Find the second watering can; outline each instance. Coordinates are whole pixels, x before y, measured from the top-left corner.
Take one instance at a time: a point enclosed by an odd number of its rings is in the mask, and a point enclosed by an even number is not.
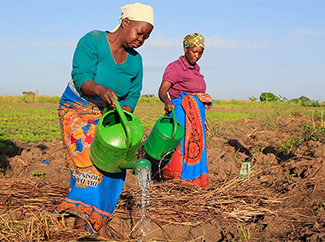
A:
[[[147,138],[144,143],[145,150],[149,156],[157,160],[169,160],[176,149],[179,143],[184,135],[184,129],[182,125],[178,122],[176,118],[175,110],[172,106],[172,118],[166,115],[158,119],[155,124],[152,130]]]
[[[104,171],[111,173],[116,173],[120,172],[124,169],[133,168],[139,146],[143,136],[143,127],[140,120],[132,113],[122,109],[118,101],[115,98],[115,109],[104,113],[100,119],[97,126],[93,141],[90,146],[90,157],[95,166]]]

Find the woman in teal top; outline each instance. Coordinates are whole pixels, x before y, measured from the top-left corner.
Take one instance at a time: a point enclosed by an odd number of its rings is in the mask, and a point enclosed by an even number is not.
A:
[[[104,107],[114,107],[114,97],[118,100],[123,109],[130,112],[134,111],[142,89],[143,68],[141,55],[133,49],[140,47],[149,36],[153,28],[153,9],[147,5],[136,3],[127,5],[121,8],[120,24],[112,32],[104,31],[91,31],[79,40],[73,59],[72,77],[61,98],[59,109],[59,115],[62,137],[69,167],[71,172],[71,176],[69,193],[57,209],[55,213],[68,213],[76,216],[74,227],[105,238],[109,238],[106,232],[106,223],[112,215],[123,187],[125,178],[125,171],[119,173],[109,174],[100,170],[93,165],[89,155],[89,148],[95,134],[96,126],[102,114]]]
[[[81,86],[87,81],[92,80],[96,83],[112,90],[114,90],[115,94],[119,97],[119,100],[124,100],[123,106],[130,106],[134,110],[142,88],[142,80],[143,76],[142,61],[141,55],[133,49],[129,49],[126,59],[123,63],[119,64],[114,59],[110,50],[110,45],[107,39],[108,33],[103,31],[92,31],[84,36],[79,42],[74,55],[73,63],[72,78],[76,87],[80,90]]]

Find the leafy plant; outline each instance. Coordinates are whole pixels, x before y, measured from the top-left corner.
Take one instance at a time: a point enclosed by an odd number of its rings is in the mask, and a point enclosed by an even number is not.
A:
[[[302,144],[302,139],[296,138],[298,137],[291,136],[284,144],[280,144],[279,150],[286,154],[288,154],[294,150]]]
[[[263,102],[269,102],[278,101],[279,99],[279,97],[278,97],[272,93],[268,92],[265,92],[261,94],[260,97],[260,101]]]
[[[325,143],[325,127],[318,123],[313,125],[309,123],[306,123],[302,128],[302,136],[304,141],[307,142],[311,140],[315,141],[319,141],[323,143]]]
[[[308,98],[304,96],[302,96],[298,98],[299,101],[304,102],[310,102],[312,101]]]
[[[239,238],[236,238],[236,237],[231,240],[234,241],[246,241],[251,239],[251,237],[249,229],[245,228],[247,229],[245,229],[241,227],[239,229]]]
[[[279,101],[282,102],[288,101],[288,99],[284,97],[283,98],[280,94],[279,96]]]
[[[44,172],[38,173],[40,172],[35,171],[31,174],[34,176],[38,177],[39,178],[43,178],[44,177],[46,173]]]
[[[256,97],[252,96],[248,98],[250,99],[248,100],[252,101],[256,101],[258,99]]]

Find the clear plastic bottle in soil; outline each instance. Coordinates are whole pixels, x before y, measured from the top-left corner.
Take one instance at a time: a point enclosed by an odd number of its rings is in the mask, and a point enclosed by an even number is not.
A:
[[[249,176],[251,169],[251,163],[246,161],[241,163],[243,164],[242,165],[239,173],[239,177],[243,180],[247,179]]]

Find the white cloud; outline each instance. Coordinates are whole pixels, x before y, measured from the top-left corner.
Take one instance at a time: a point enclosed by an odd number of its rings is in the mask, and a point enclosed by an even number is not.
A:
[[[251,49],[268,48],[276,46],[268,41],[258,42],[253,42],[249,40],[242,41],[232,38],[223,39],[218,36],[205,37],[206,43],[207,48],[223,49],[225,50],[230,49],[234,49],[238,50],[247,49]],[[4,40],[0,41],[0,47],[4,47],[8,48],[13,47],[24,47],[28,46],[32,47],[63,48],[75,48],[78,40],[74,39],[67,39],[69,40],[51,41],[45,41],[23,42],[16,42],[8,40]],[[173,37],[167,37],[162,34],[151,36],[141,48],[142,50],[154,49],[158,50],[165,49],[179,49],[182,45],[183,37],[179,36]],[[301,30],[298,34],[304,34],[311,33],[311,31]],[[316,33],[322,32],[321,30]]]
[[[233,38],[223,39],[218,36],[212,36],[206,38],[206,46],[210,48],[223,49],[235,49],[239,50],[246,49],[252,49],[269,48],[277,46],[275,45],[277,44],[273,44],[268,41],[257,42],[253,42],[249,40],[241,41],[239,41]]]
[[[316,35],[325,34],[325,30],[321,30],[315,31],[307,29],[298,29],[300,30],[296,30],[295,33],[295,34],[300,35]]]
[[[184,40],[180,37],[174,37],[168,38],[161,34],[157,34],[159,35],[152,36],[147,40],[142,48],[146,49],[147,48],[170,48],[179,47],[179,45],[182,45],[182,40]]]
[[[162,70],[166,67],[169,62],[167,61],[149,61],[145,63],[144,68],[148,70]]]
[[[71,48],[75,48],[76,45],[78,40],[74,40],[70,39],[72,40],[51,41],[44,41],[24,42],[16,42],[8,40],[2,40],[0,43],[0,47],[4,47],[8,48],[13,47],[24,47],[28,46],[35,47],[46,47]]]
[[[269,48],[277,46],[268,41],[256,42],[249,41],[251,40],[241,41],[233,38],[223,39],[218,36],[211,36],[205,38],[207,48],[224,49],[235,49],[239,50],[244,49],[252,49]],[[183,37],[166,37],[160,33],[159,35],[151,36],[142,48],[144,49],[153,49],[151,48],[160,49],[165,49],[178,48],[182,45]]]

